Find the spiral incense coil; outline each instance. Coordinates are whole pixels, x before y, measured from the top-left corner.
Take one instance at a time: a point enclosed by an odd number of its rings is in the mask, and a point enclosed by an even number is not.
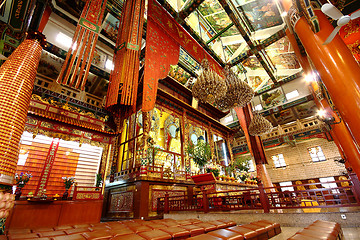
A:
[[[214,103],[216,100],[225,96],[227,89],[225,81],[215,72],[211,69],[210,69],[208,60],[204,59],[202,61],[202,65],[204,69],[203,71],[197,79],[192,89],[193,96],[197,99],[202,102]]]
[[[245,105],[250,102],[254,95],[254,91],[252,89],[247,83],[240,80],[231,69],[229,65],[226,65],[224,69],[225,79],[227,90],[226,94],[222,97],[215,100],[215,104],[219,109],[224,110],[230,109],[237,106],[241,107]]]
[[[256,113],[253,117],[249,126],[248,131],[249,129],[249,134],[253,136],[258,136],[271,132],[272,128],[273,128],[271,123],[266,119],[262,116]]]

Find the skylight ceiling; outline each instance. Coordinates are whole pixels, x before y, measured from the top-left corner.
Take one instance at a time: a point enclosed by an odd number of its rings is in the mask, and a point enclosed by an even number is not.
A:
[[[270,87],[276,82],[287,77],[294,75],[302,70],[297,60],[289,41],[284,34],[285,24],[283,20],[278,6],[275,1],[263,0],[232,0],[224,2],[215,0],[206,0],[184,20],[222,60],[236,67],[234,72],[239,72],[241,79],[247,78],[247,80],[254,89],[259,92]],[[174,9],[179,12],[193,3],[193,0],[166,0]],[[278,39],[275,43],[271,44],[270,39]],[[226,5],[227,12],[223,9]],[[260,52],[255,49],[262,49]],[[230,15],[235,16],[235,20]],[[247,42],[243,39],[249,39]]]

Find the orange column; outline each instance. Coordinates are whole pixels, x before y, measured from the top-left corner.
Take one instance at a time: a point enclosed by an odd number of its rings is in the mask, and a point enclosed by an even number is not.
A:
[[[318,33],[314,34],[304,17],[302,17],[295,23],[295,30],[298,35],[320,76],[341,116],[348,128],[358,148],[358,144],[360,143],[360,123],[359,125],[360,116],[358,112],[360,104],[360,67],[354,59],[351,53],[339,36],[336,36],[332,42],[326,45],[322,45],[324,42],[334,29],[325,16],[320,10],[314,10],[317,16],[320,24],[320,30]]]
[[[339,149],[339,150],[345,157],[352,167],[358,176],[360,176],[360,154],[358,150],[358,146],[355,144],[353,139],[348,129],[343,121],[341,123],[333,125],[331,132],[334,138],[335,143]],[[306,74],[310,74],[312,70],[308,60],[306,56],[302,56],[299,48],[296,42],[294,35],[293,36],[287,28],[286,33],[288,38],[292,45],[293,45],[294,51],[298,58],[300,63],[304,70]],[[320,87],[313,81],[310,88],[314,96],[315,102],[317,106],[324,109],[334,117],[336,122],[340,121],[336,113],[333,112],[326,99],[318,100],[315,95],[315,91]]]
[[[360,156],[358,147],[355,143],[344,122],[340,120],[336,113],[332,110],[328,103],[326,99],[319,100],[321,101],[316,101],[318,106],[320,106],[334,117],[336,122],[340,122],[339,124],[331,125],[332,129],[331,132],[335,135],[334,142],[338,147],[340,152],[342,152],[351,165],[357,176],[360,176]]]
[[[12,185],[17,164],[19,152],[19,144],[21,136],[24,130],[29,105],[37,69],[41,54],[42,48],[41,44],[45,43],[44,36],[38,32],[27,36],[35,39],[27,39],[20,44],[17,49],[13,52],[5,63],[0,67],[0,105],[1,103],[0,113],[0,181],[4,184]]]
[[[255,160],[256,168],[258,177],[260,178],[265,188],[266,187],[273,187],[273,185],[270,178],[265,165],[267,161],[262,141],[259,136],[251,136],[248,132],[248,127],[250,124],[252,117],[251,105],[247,103],[247,105],[241,108],[236,106],[235,110],[237,114],[241,127],[244,131],[250,153],[251,153]]]
[[[51,8],[50,6],[46,6],[40,22],[39,24],[38,31],[43,32],[44,29],[47,23],[52,12]]]

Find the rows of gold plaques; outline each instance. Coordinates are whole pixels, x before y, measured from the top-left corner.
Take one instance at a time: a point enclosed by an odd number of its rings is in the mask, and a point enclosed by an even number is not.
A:
[[[18,48],[14,51],[5,63],[0,67],[0,114],[1,118],[0,125],[0,166],[1,182],[12,184],[14,174],[16,169],[19,150],[19,144],[27,117],[28,108],[30,100],[42,48],[39,41],[27,39],[20,44]]]

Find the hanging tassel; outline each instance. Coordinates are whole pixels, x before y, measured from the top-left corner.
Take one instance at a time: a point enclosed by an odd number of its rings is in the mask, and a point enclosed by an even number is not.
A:
[[[100,29],[107,0],[88,0],[86,3],[78,24],[72,41],[72,45],[69,49],[64,63],[57,79],[57,82],[74,88],[84,90],[88,76],[93,57],[98,36]]]

